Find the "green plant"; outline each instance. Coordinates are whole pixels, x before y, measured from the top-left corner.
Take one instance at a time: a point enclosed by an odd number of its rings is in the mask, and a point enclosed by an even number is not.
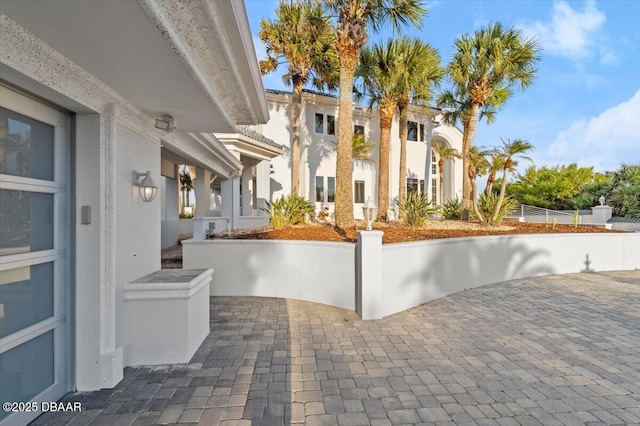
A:
[[[286,226],[303,223],[307,220],[308,216],[314,213],[315,209],[314,204],[303,197],[296,194],[291,194],[282,197],[274,201],[266,201],[267,207],[261,209],[269,214],[271,221],[271,225],[275,228],[282,228]]]
[[[579,220],[579,212],[577,209],[574,213],[573,220],[573,226],[577,228]]]
[[[415,227],[422,227],[429,217],[438,211],[438,209],[432,207],[430,202],[424,194],[419,194],[415,192],[410,192],[407,196],[405,201],[399,203],[399,207],[400,219],[404,225]]]
[[[447,200],[442,207],[442,214],[444,219],[449,220],[461,220],[462,216],[462,203],[457,197],[453,200]]]
[[[500,209],[496,216],[496,209],[499,199],[499,195],[494,193],[488,193],[483,192],[480,197],[478,208],[483,215],[488,218],[495,218],[494,220],[490,220],[490,224],[494,225],[499,223],[503,220],[505,216],[513,212],[518,203],[516,200],[510,197],[505,197],[500,206]]]
[[[552,222],[552,229],[556,229],[555,228],[557,224],[557,218],[554,218]]]

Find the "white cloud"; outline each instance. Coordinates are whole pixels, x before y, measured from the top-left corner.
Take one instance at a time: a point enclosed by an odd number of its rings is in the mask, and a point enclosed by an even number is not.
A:
[[[574,122],[569,127],[558,134],[553,142],[542,156],[542,163],[552,164],[577,162],[580,166],[594,166],[598,171],[614,170],[622,163],[640,163],[640,120],[638,120],[638,111],[640,111],[640,89],[629,100],[607,110],[596,117]]]
[[[575,61],[580,61],[592,56],[600,51],[602,63],[610,63],[615,59],[615,55],[609,49],[597,48],[598,34],[606,19],[605,14],[597,9],[595,0],[588,0],[581,12],[573,9],[566,1],[554,1],[552,17],[550,22],[535,21],[532,25],[524,25],[525,31],[539,37],[545,52],[565,57]]]

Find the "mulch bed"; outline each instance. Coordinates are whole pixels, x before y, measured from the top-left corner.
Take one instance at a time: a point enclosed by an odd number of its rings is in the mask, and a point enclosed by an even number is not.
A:
[[[463,237],[496,235],[535,234],[582,233],[601,233],[624,232],[583,225],[577,226],[558,224],[553,227],[549,224],[509,222],[504,222],[499,227],[486,226],[458,221],[433,221],[422,228],[408,227],[400,225],[374,224],[373,228],[384,232],[383,239],[384,244],[436,239]],[[330,241],[337,242],[355,242],[357,238],[356,228],[346,229],[341,229],[329,224],[313,224],[292,226],[279,229],[265,229],[241,232],[229,235],[219,235],[214,238],[249,239]],[[364,229],[364,224],[359,224],[358,230]]]

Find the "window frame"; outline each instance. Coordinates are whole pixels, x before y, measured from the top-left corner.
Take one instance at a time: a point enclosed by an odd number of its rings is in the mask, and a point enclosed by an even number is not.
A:
[[[314,125],[315,123],[314,129],[316,134],[324,134],[324,114],[320,113],[315,113],[315,120]],[[320,123],[317,122],[320,117]]]

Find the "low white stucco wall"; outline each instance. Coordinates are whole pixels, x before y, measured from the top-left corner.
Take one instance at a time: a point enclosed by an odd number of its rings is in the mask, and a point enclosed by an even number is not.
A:
[[[612,229],[617,230],[631,231],[636,232],[640,232],[640,223],[635,222],[611,222],[610,224],[612,225]]]
[[[292,298],[330,305],[355,310],[355,244],[303,241],[235,240],[212,240],[198,241],[192,239],[183,241],[183,268],[188,269],[214,268],[210,294],[214,296],[254,296]]]
[[[478,237],[386,245],[382,246],[382,268],[383,286],[382,305],[383,317],[453,293],[480,286],[520,278],[541,275],[595,271],[640,269],[640,234],[587,234],[569,235],[547,235]]]

